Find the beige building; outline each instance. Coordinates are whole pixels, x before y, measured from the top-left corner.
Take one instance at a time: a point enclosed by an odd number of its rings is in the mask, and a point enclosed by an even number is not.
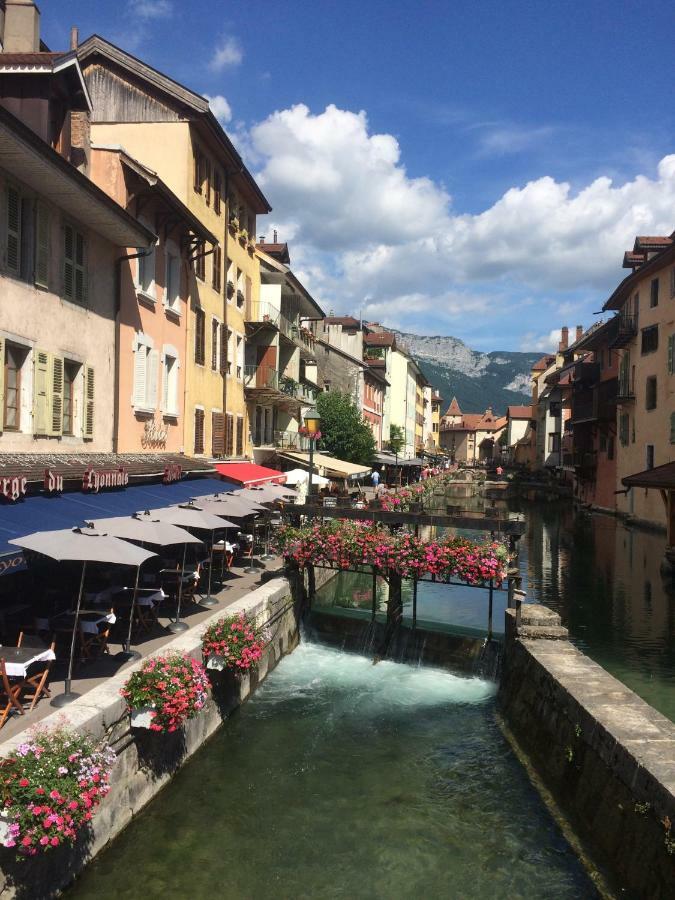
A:
[[[184,450],[189,454],[243,457],[251,454],[244,387],[246,310],[259,299],[259,262],[255,251],[256,215],[270,211],[270,207],[204,98],[95,35],[77,48],[92,101],[91,142],[96,147],[120,147],[131,157],[158,174],[169,189],[219,242],[210,246],[196,240],[189,248],[194,285],[186,308],[188,349],[185,370],[185,411]]]
[[[624,257],[624,265],[634,270],[622,281],[604,305],[604,310],[617,310],[619,325],[614,347],[620,350],[617,435],[617,491],[626,490],[625,479],[675,462],[675,244],[672,237],[637,237],[633,249]],[[646,478],[634,477],[634,485],[625,493],[617,493],[617,510],[642,522],[665,527],[670,523],[675,544],[675,477],[671,488],[666,481],[651,476]]]
[[[448,454],[453,462],[458,462],[474,465],[491,461],[500,457],[501,453],[499,439],[507,424],[506,417],[496,417],[490,407],[483,414],[463,413],[455,397],[454,397],[440,424],[440,445]]]

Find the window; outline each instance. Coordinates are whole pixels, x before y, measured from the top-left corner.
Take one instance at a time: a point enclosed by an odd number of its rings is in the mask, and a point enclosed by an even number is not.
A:
[[[624,413],[620,416],[619,423],[619,439],[622,446],[627,446],[629,441],[629,414]]]
[[[204,281],[205,279],[205,254],[206,250],[204,241],[201,241],[196,244],[194,256],[192,258],[192,264],[195,275],[199,280]]]
[[[600,370],[604,370],[604,351],[605,350],[601,349],[597,351],[597,360]]]
[[[227,268],[227,275],[226,294],[228,302],[230,302],[235,292],[235,268],[232,260],[228,257],[226,262]]]
[[[561,415],[561,401],[552,401],[549,406],[550,416],[554,418],[559,418]]]
[[[220,370],[221,374],[225,374],[229,373],[228,350],[229,331],[222,322],[220,325]]]
[[[244,420],[242,416],[237,416],[236,425],[236,456],[241,457],[244,451]]]
[[[194,450],[195,454],[202,454],[204,451],[204,409],[195,408],[194,417]]]
[[[659,297],[659,280],[660,279],[656,278],[652,280],[650,286],[650,308],[658,307]]]
[[[245,302],[245,294],[244,275],[242,271],[237,268],[237,291],[236,298],[237,306],[240,310],[242,308]]]
[[[35,210],[36,217],[35,232],[35,269],[34,276],[35,284],[44,288],[49,288],[50,240],[50,218],[48,209],[41,203],[37,202]]]
[[[672,375],[675,374],[675,334],[669,336],[668,340],[667,363],[668,374]]]
[[[64,296],[79,303],[85,303],[87,298],[86,246],[85,239],[83,235],[71,226],[67,225],[64,228]]]
[[[657,380],[656,376],[651,376],[646,379],[646,391],[645,408],[648,410],[656,409],[657,403]]]
[[[560,435],[554,432],[548,434],[548,453],[555,453],[559,452],[560,448]]]
[[[21,270],[22,219],[22,209],[21,196],[15,188],[8,186],[6,192],[6,269],[13,274],[19,277]]]
[[[151,338],[140,333],[135,339],[134,355],[133,406],[137,412],[153,412],[157,406],[159,355],[157,350],[153,349],[153,342]]]
[[[213,456],[223,456],[225,452],[225,417],[222,412],[214,412],[212,414],[212,447],[211,451]]]
[[[231,457],[233,454],[234,422],[234,418],[232,414],[227,414],[226,417],[225,446],[225,455]]]
[[[670,296],[671,298],[675,297],[675,267],[673,267],[670,272]]]
[[[329,392],[331,388],[331,383],[328,381],[324,381],[324,385],[323,388],[324,392]]]
[[[76,401],[75,394],[76,380],[80,368],[79,364],[69,362],[65,362],[64,366],[63,381],[63,398],[62,402],[63,410],[63,416],[62,431],[64,435],[73,435],[75,422],[76,410]]]
[[[239,380],[243,378],[244,362],[244,343],[242,335],[236,335],[236,376]]]
[[[648,353],[655,352],[658,348],[658,324],[644,329],[641,332],[642,337],[641,342],[641,352],[643,356]]]
[[[209,160],[205,158],[204,161],[204,170],[205,192],[205,201],[207,206],[209,206],[211,201],[211,165]]]
[[[217,244],[212,255],[212,286],[214,290],[220,293],[222,285],[222,248]]]
[[[17,345],[6,342],[3,365],[4,369],[3,375],[4,385],[3,408],[3,429],[10,431],[19,431],[21,424],[21,380],[22,368],[27,356],[27,350]]]
[[[146,296],[155,299],[155,271],[156,259],[155,248],[154,246],[150,250],[140,249],[137,251],[143,254],[137,258],[137,275],[136,286],[137,290]]]
[[[164,416],[171,417],[177,417],[179,412],[178,407],[178,376],[179,364],[177,351],[172,347],[165,347],[163,355],[162,400],[161,408]]]
[[[216,215],[220,215],[221,211],[221,177],[220,172],[214,169],[213,178],[213,187],[214,199],[213,208]]]
[[[194,191],[201,194],[204,180],[205,167],[206,161],[200,149],[195,147],[194,156]]]
[[[670,413],[670,443],[675,445],[675,412]]]
[[[197,365],[205,365],[205,314],[203,309],[197,308],[195,311],[195,335],[194,360]]]
[[[178,252],[174,245],[168,245],[165,254],[166,263],[165,298],[165,305],[167,309],[175,313],[180,312],[181,272],[180,257]]]
[[[220,357],[219,348],[220,324],[216,318],[212,319],[211,342],[211,369],[216,372],[219,368]]]
[[[646,447],[646,469],[650,469],[654,468],[654,445],[648,444]]]

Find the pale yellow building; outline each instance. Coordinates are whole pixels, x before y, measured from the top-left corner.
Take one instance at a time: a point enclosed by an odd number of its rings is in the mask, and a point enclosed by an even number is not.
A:
[[[247,307],[258,300],[260,283],[259,264],[255,251],[256,215],[271,211],[269,205],[204,98],[99,37],[94,35],[77,48],[92,102],[91,143],[99,147],[119,147],[154,172],[220,242],[210,247],[196,243],[190,249],[187,343],[185,358],[185,412],[184,451],[189,454],[242,458],[250,455],[250,441],[244,393],[245,323]],[[143,222],[143,195],[137,197],[135,214]],[[147,223],[161,230],[163,222]]]

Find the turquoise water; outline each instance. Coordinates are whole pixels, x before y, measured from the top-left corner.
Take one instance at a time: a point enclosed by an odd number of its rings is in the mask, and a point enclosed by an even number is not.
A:
[[[243,900],[295,900],[443,898],[575,899],[595,896],[592,886],[507,745],[495,722],[494,684],[475,678],[461,678],[442,671],[387,662],[374,666],[369,659],[304,643],[280,664],[249,703],[237,712],[158,797],[89,868],[68,894],[74,898],[221,898]]]

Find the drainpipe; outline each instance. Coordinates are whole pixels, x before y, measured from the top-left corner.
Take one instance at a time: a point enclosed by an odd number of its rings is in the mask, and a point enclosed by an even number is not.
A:
[[[115,343],[114,366],[114,395],[113,418],[113,453],[118,453],[119,405],[121,401],[119,390],[120,370],[120,354],[121,348],[120,335],[121,292],[122,264],[127,261],[149,256],[155,248],[152,247],[116,258],[114,291],[115,299]]]

